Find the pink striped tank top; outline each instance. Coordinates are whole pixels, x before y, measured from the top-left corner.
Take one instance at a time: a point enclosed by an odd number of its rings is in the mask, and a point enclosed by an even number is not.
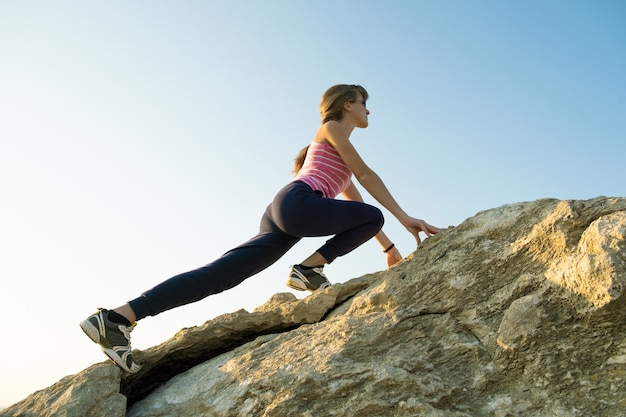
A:
[[[313,142],[309,148],[303,166],[296,176],[293,181],[300,181],[305,183],[310,186],[313,190],[318,190],[322,192],[324,197],[330,198],[334,198],[341,193],[350,185],[352,173],[336,150],[330,145],[325,143]]]

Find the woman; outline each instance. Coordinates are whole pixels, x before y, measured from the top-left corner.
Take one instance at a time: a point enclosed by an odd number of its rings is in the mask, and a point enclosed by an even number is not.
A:
[[[379,209],[365,203],[351,179],[353,175],[366,190],[404,225],[420,245],[420,231],[431,237],[440,230],[422,220],[411,217],[399,206],[377,174],[367,166],[349,140],[354,129],[368,127],[367,92],[363,87],[356,85],[336,85],[327,90],[321,100],[322,125],[310,145],[301,152],[295,163],[296,177],[280,191],[262,216],[259,234],[206,266],[172,277],[125,304],[112,310],[101,309],[80,323],[82,330],[115,362],[127,372],[135,373],[142,367],[133,361],[129,335],[137,320],[186,304],[191,303],[233,287],[274,263],[303,237],[335,235],[314,253],[299,264],[291,267],[287,285],[297,290],[319,291],[331,285],[323,273],[323,266],[348,253],[374,236],[382,248],[389,266],[403,259],[398,250],[381,229],[384,221],[382,213]],[[334,199],[341,193],[345,200]]]

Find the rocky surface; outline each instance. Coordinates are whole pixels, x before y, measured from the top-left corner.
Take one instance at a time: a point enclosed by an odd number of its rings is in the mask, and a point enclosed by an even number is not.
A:
[[[3,411],[0,416],[79,416],[83,417],[218,416],[444,416],[459,417],[492,416],[623,416],[626,409],[626,280],[626,198],[601,198],[585,201],[540,200],[509,205],[482,212],[428,240],[406,260],[387,271],[361,277],[298,301],[292,294],[278,294],[252,313],[241,311],[216,318],[199,327],[182,330],[169,341],[135,355],[144,367],[138,375],[124,375],[111,363],[98,364],[33,395]]]

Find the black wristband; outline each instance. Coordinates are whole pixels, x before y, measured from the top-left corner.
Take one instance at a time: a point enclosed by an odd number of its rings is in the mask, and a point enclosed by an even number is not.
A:
[[[395,245],[393,242],[389,247],[384,250],[383,253],[387,253],[388,252],[395,247]]]

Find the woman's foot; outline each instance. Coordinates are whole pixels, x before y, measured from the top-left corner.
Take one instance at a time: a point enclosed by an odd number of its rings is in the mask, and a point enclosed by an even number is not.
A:
[[[134,325],[127,326],[127,325],[111,321],[109,318],[109,311],[105,309],[98,309],[98,311],[81,322],[80,326],[87,336],[94,342],[100,345],[104,353],[111,359],[121,368],[127,372],[132,373],[138,372],[142,367],[134,361],[132,355],[132,350],[130,342],[130,333],[133,329]]]
[[[314,292],[322,290],[330,286],[331,284],[323,273],[323,266],[311,267],[305,267],[301,265],[293,265],[290,270],[287,285],[291,288],[300,291],[309,291]]]

